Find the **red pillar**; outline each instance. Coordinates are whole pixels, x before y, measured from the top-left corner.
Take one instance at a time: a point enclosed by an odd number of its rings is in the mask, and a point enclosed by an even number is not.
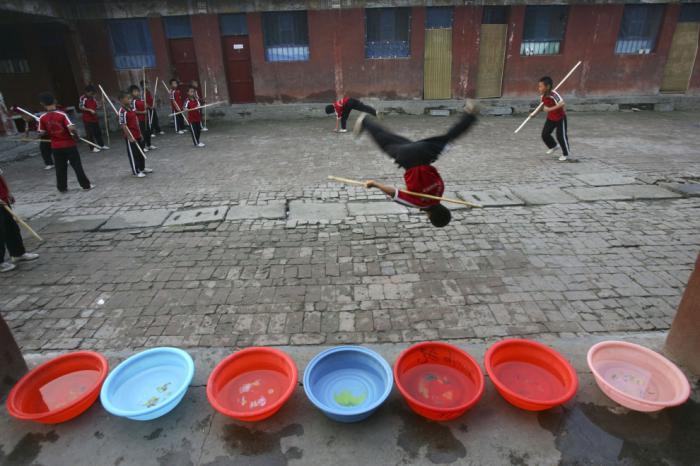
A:
[[[476,93],[476,84],[478,68],[480,29],[483,8],[476,6],[458,6],[454,9],[453,32],[452,75],[452,93],[454,98],[474,97]]]
[[[218,21],[218,16],[214,14],[191,15],[191,24],[201,86],[207,80],[207,101],[212,102],[220,100],[228,101],[229,97],[227,85],[227,80],[223,60],[222,43]]]
[[[696,374],[700,374],[700,252],[695,263],[695,267],[690,276],[688,284],[681,301],[666,341],[666,349],[683,365],[687,367]]]
[[[15,340],[10,330],[0,314],[0,399],[3,399],[13,386],[27,371],[27,365]]]
[[[148,24],[151,35],[152,44],[156,60],[156,65],[155,69],[147,70],[149,80],[154,81],[157,74],[158,80],[167,82],[175,74],[171,63],[169,49],[161,16],[148,17]],[[165,90],[161,84],[158,92],[158,96],[164,96]]]

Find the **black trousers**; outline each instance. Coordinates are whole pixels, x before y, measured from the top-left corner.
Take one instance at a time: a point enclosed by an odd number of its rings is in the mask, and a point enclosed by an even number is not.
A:
[[[84,124],[87,136],[87,139],[101,147],[105,146],[104,145],[101,130],[98,122],[84,122]]]
[[[57,182],[57,187],[60,192],[65,192],[67,189],[67,171],[68,163],[73,168],[80,186],[84,189],[89,189],[91,184],[83,169],[80,156],[77,147],[73,147],[58,149],[53,149]]]
[[[367,130],[377,145],[401,167],[407,169],[422,165],[428,165],[434,163],[442,152],[447,144],[464,134],[476,122],[476,118],[473,114],[463,113],[458,122],[449,129],[445,134],[428,138],[413,142],[402,136],[396,135],[369,118],[365,118],[363,122],[363,129]]]
[[[40,142],[39,148],[40,150],[41,156],[46,166],[54,166],[54,161],[52,157],[52,151],[51,147],[50,142]]]
[[[147,121],[143,120],[145,121],[139,121],[139,125],[142,136],[142,138],[143,146],[148,147],[152,146],[151,145],[151,132],[149,128],[148,130],[148,125]]]
[[[135,142],[130,142],[125,138],[127,150],[127,154],[132,172],[132,174],[136,175],[141,172],[145,169],[145,159],[139,148],[143,148],[143,139],[138,140]]]
[[[179,131],[187,129],[186,128],[186,124],[184,119],[183,114],[178,114],[173,117],[174,118],[174,122],[175,132]]]
[[[158,114],[156,109],[149,109],[150,123],[151,134],[160,133],[161,131],[160,124],[159,126]]]
[[[356,110],[370,114],[376,117],[377,113],[373,107],[369,106],[354,98],[350,98],[344,107],[341,117],[341,128],[346,130],[347,121],[352,110]]]
[[[201,123],[199,122],[192,122],[190,123],[191,127],[191,132],[193,140],[194,145],[197,146],[197,143],[198,145],[200,141],[201,129]]]
[[[555,148],[558,142],[564,156],[568,156],[570,150],[568,138],[568,128],[567,119],[565,116],[562,120],[556,121],[546,120],[542,130],[542,139],[549,149]],[[556,143],[551,134],[556,129]]]
[[[17,257],[21,256],[26,252],[21,235],[19,227],[13,217],[6,211],[4,206],[0,206],[0,262],[5,262],[5,251],[6,249],[11,257]]]

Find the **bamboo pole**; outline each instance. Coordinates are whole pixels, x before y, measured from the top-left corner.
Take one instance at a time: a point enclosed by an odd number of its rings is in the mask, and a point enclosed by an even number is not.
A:
[[[474,208],[480,208],[483,206],[466,201],[449,198],[442,197],[400,189],[401,192],[414,196],[428,199],[435,200],[452,203],[463,205]],[[328,176],[328,179],[331,180],[347,184],[366,187],[366,183],[361,181],[345,178],[333,176]]]
[[[188,109],[170,114],[169,115],[170,117],[190,111],[200,109],[205,109],[208,107],[225,103],[225,101],[219,101],[209,104],[203,105],[190,109]]]
[[[518,133],[525,125],[540,109],[543,105],[543,102],[541,102],[537,107],[513,133]],[[581,65],[582,61],[579,61],[569,72],[558,84],[553,90],[555,91],[559,89],[559,88],[574,72],[577,68]]]
[[[32,235],[37,239],[42,242],[44,241],[42,237],[37,234],[24,220],[14,213],[14,212],[5,202],[0,200],[0,205],[2,205],[7,212],[11,215],[18,224],[22,226]]]
[[[104,98],[110,103],[110,105],[117,116],[117,118],[119,117],[119,113],[114,105],[107,95],[102,86],[98,84],[98,86],[102,93]],[[141,147],[139,143],[135,139],[128,126],[125,126],[128,134],[134,141],[136,141],[138,150],[144,158],[144,159],[148,159],[147,158]]]
[[[50,139],[44,139],[26,138],[9,138],[9,140],[23,142],[50,142]]]
[[[203,85],[204,85],[203,92],[203,97],[204,102],[206,102],[207,96],[207,82],[205,78]],[[203,115],[204,128],[208,127],[207,126],[207,114],[206,105],[202,108],[204,108],[204,117]]]
[[[29,116],[34,118],[37,122],[41,119],[40,118],[33,114],[25,110],[18,106],[14,107],[20,111]],[[101,147],[96,144],[95,144],[90,141],[78,136],[79,140],[86,143],[99,149],[101,149]]]
[[[156,98],[158,85],[158,76],[156,76],[155,84],[154,87],[154,91],[152,95],[153,101],[153,107],[151,110],[149,117],[149,127],[153,125],[152,124],[153,117],[157,103],[156,102]]]
[[[102,99],[102,104],[105,123],[105,132],[108,145],[112,146],[111,145],[111,141],[109,124],[107,108],[106,109],[105,98],[103,94]]]
[[[144,102],[144,106],[146,110],[145,120],[146,122],[146,128],[149,132],[150,134],[150,121],[148,116],[149,116],[147,101],[146,90],[146,76],[145,65],[142,69],[143,73],[142,72],[143,77],[142,94],[143,92],[142,98]]]

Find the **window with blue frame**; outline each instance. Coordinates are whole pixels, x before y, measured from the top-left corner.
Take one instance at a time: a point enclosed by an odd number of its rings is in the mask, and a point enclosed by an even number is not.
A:
[[[163,20],[166,38],[170,39],[191,38],[192,34],[191,25],[189,16],[172,16],[170,17],[164,17]]]
[[[372,8],[366,10],[366,35],[365,54],[366,58],[405,58],[410,56],[410,34],[411,8]]]
[[[295,11],[291,12],[263,12],[263,30],[266,61],[274,62],[307,61],[310,55],[309,48],[307,17],[307,11]]]
[[[110,20],[107,22],[110,35],[115,67],[118,69],[139,69],[145,67],[154,67],[156,62],[149,29],[148,24],[146,19],[119,19],[117,20]]]
[[[527,56],[540,55],[555,55],[560,53],[566,27],[568,12],[567,6],[557,5],[550,6],[527,6],[525,12],[525,17],[523,31],[523,36],[521,46],[521,55]]]
[[[615,54],[650,54],[654,49],[664,11],[664,5],[625,5],[624,12],[615,49]]]
[[[219,16],[220,30],[222,35],[225,36],[248,35],[247,21],[245,13],[237,13],[235,14],[223,14]]]
[[[426,20],[425,25],[426,29],[448,29],[452,28],[453,18],[453,7],[428,7],[426,10]]]

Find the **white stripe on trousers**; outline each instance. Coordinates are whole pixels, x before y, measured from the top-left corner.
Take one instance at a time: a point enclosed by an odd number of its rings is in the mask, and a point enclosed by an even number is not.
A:
[[[562,133],[563,139],[565,143],[567,155],[570,155],[570,148],[568,140],[567,120],[566,117],[562,120]]]
[[[175,130],[176,132],[180,131],[180,128],[178,128],[177,115],[175,115],[173,116],[174,120],[174,124]]]
[[[128,139],[126,139],[128,155],[132,170],[132,174],[136,175],[137,173],[134,156],[133,155],[132,148],[131,144]]]

